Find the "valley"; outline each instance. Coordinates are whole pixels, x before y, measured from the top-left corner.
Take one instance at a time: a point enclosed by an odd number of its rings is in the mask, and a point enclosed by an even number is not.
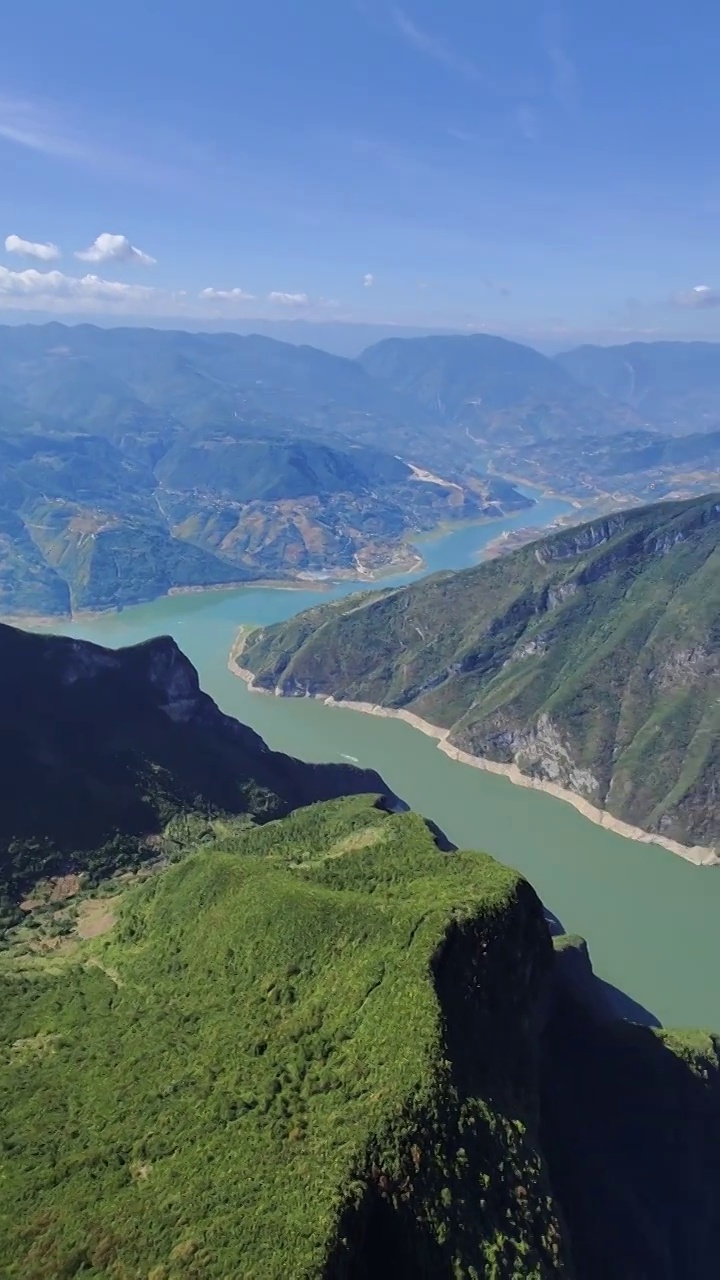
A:
[[[720,1027],[720,1000],[713,985],[701,977],[720,964],[716,925],[720,902],[720,879],[712,870],[695,868],[659,846],[635,842],[593,823],[552,795],[517,787],[502,776],[480,771],[439,752],[434,740],[398,720],[378,719],[310,699],[257,697],[227,669],[227,659],[239,627],[267,626],[331,599],[343,600],[357,590],[357,583],[283,590],[248,588],[177,596],[89,620],[55,623],[52,629],[114,647],[132,644],[158,634],[172,634],[199,671],[202,687],[228,712],[259,733],[274,748],[308,760],[344,762],[350,758],[378,772],[397,795],[437,824],[457,846],[472,847],[479,844],[505,863],[522,871],[566,929],[587,937],[599,975],[667,1025]],[[420,543],[428,572],[471,567],[499,529],[521,528],[527,517],[523,513],[479,527],[464,527]],[[569,512],[566,504],[526,489],[537,502],[535,517],[549,525]],[[409,574],[387,582],[390,587],[413,581]]]
[[[712,490],[720,476],[720,428],[714,430],[711,384],[703,414],[674,388],[672,424],[660,395],[636,402],[613,396],[585,357],[551,359],[521,344],[483,334],[383,340],[353,360],[263,337],[51,324],[0,329],[0,616],[67,616],[125,607],[179,590],[331,577],[372,579],[411,563],[416,537],[445,525],[500,517],[531,508],[521,492],[523,481],[577,501],[587,512]]]

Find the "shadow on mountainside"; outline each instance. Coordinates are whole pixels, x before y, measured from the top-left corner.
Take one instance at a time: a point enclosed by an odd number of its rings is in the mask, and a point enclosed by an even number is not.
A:
[[[720,1075],[717,1069],[718,1040],[698,1033],[675,1033],[666,1039],[648,1027],[619,1020],[612,1022],[598,1019],[568,991],[557,999],[542,1038],[540,1081],[541,1145],[549,1167],[551,1183],[568,1227],[576,1276],[585,1280],[702,1280],[717,1272],[720,1238],[718,1191],[720,1184]]]

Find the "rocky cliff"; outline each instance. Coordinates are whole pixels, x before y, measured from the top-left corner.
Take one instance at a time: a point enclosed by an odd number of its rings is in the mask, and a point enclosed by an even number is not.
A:
[[[250,636],[240,660],[256,686],[286,694],[324,695],[412,713],[445,732],[445,746],[506,766],[514,766],[535,781],[561,787],[620,820],[679,844],[714,849],[720,840],[720,810],[716,784],[720,745],[720,498],[714,496],[631,509],[552,536],[499,559],[459,573],[443,573],[410,586],[324,606]]]
[[[267,820],[301,804],[348,793],[384,791],[382,780],[374,772],[345,765],[310,765],[270,750],[255,732],[224,714],[200,688],[196,671],[171,638],[160,637],[128,649],[112,650],[71,638],[34,634],[0,625],[0,752],[3,762],[4,799],[0,816],[0,888],[15,892],[41,875],[92,866],[107,867],[138,856],[144,839],[158,832],[178,813],[247,815],[248,820]]]

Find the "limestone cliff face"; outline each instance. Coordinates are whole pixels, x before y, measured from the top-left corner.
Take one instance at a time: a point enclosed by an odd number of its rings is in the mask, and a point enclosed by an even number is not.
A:
[[[590,769],[581,767],[575,759],[569,739],[552,720],[549,714],[543,713],[534,724],[513,726],[500,714],[490,718],[481,732],[478,725],[466,734],[450,735],[449,742],[464,751],[500,762],[515,764],[522,773],[557,785],[584,797],[594,804],[601,803],[603,798],[600,782]]]
[[[554,535],[504,557],[458,573],[443,573],[413,585],[323,607],[250,636],[242,660],[259,686],[294,695],[311,693],[406,710],[446,731],[448,744],[563,788],[632,825],[686,846],[720,847],[720,799],[716,782],[720,757],[720,501],[713,496],[628,510]]]

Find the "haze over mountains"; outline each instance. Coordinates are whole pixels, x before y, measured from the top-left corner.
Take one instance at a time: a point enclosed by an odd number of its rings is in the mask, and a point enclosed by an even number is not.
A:
[[[312,575],[361,575],[412,562],[411,537],[446,521],[496,515],[530,505],[501,474],[516,475],[582,499],[622,503],[713,488],[720,458],[719,346],[673,343],[661,378],[648,351],[634,391],[605,370],[624,349],[583,348],[553,360],[517,343],[483,334],[387,339],[353,360],[264,337],[53,324],[4,327],[0,332],[0,608],[4,614],[56,614],[117,607],[179,589]]]

